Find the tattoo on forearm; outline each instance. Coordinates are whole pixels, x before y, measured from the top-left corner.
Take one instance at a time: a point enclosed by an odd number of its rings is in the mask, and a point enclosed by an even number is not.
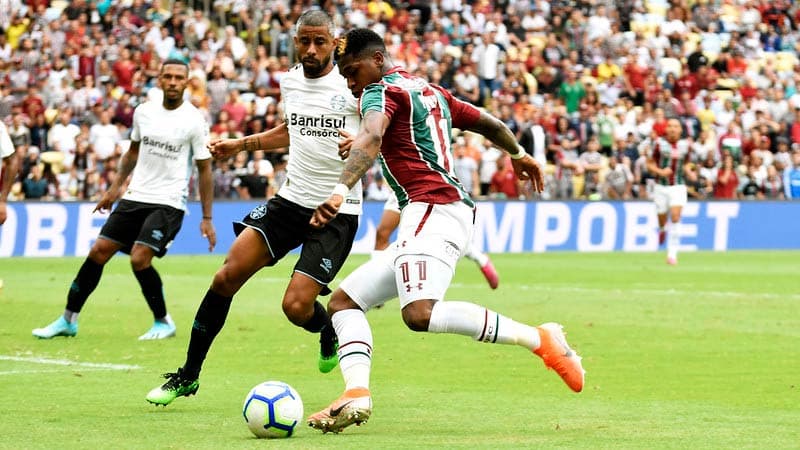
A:
[[[257,137],[245,137],[243,143],[243,150],[249,152],[255,151],[259,149],[259,141]]]
[[[349,156],[343,170],[339,182],[351,187],[355,185],[373,164],[375,157],[368,154],[365,150],[356,148],[351,148]]]

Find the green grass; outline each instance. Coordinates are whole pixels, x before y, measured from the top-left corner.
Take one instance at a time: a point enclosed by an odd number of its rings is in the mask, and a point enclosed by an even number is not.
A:
[[[197,397],[181,398],[168,408],[156,408],[143,401],[147,391],[159,383],[159,375],[183,363],[191,320],[221,257],[167,257],[156,263],[165,283],[169,309],[178,324],[179,337],[166,341],[140,342],[135,339],[151,325],[151,318],[124,256],[118,256],[106,267],[103,279],[83,311],[77,339],[33,340],[30,329],[47,324],[63,311],[67,290],[81,259],[0,259],[0,275],[6,284],[0,294],[0,355],[62,359],[84,362],[136,365],[141,369],[116,371],[0,360],[0,448],[209,448],[350,448],[377,449],[402,448],[800,448],[800,252],[735,252],[731,253],[684,253],[679,267],[666,267],[662,254],[551,254],[495,255],[493,259],[501,275],[500,289],[491,292],[472,263],[463,260],[447,298],[475,301],[526,323],[563,322],[571,343],[584,357],[588,380],[583,394],[573,394],[539,359],[519,348],[480,344],[463,337],[411,333],[403,326],[396,301],[369,314],[375,341],[372,387],[375,411],[368,425],[327,436],[303,426],[292,439],[266,442],[252,438],[241,417],[242,398],[253,385],[271,378],[288,382],[302,394],[306,415],[321,409],[340,394],[343,385],[338,370],[324,376],[316,370],[317,338],[289,324],[279,308],[294,258],[257,274],[235,299],[228,322],[209,353]],[[347,274],[366,257],[353,256],[342,273]]]

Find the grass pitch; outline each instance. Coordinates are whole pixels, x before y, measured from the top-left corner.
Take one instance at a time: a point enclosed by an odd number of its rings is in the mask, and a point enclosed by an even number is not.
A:
[[[167,408],[156,408],[143,400],[148,390],[160,383],[159,374],[176,369],[183,361],[193,315],[222,257],[167,257],[155,263],[164,281],[169,311],[178,324],[179,337],[165,341],[137,342],[152,320],[124,255],[119,255],[105,268],[104,278],[82,312],[78,337],[38,341],[29,332],[50,322],[62,312],[68,287],[82,260],[78,259],[1,259],[0,326],[0,448],[302,448],[375,449],[402,448],[800,448],[800,252],[682,253],[680,267],[666,267],[663,254],[532,254],[492,256],[501,277],[499,290],[491,292],[472,262],[462,261],[447,298],[475,301],[526,323],[562,322],[572,346],[583,355],[587,376],[584,393],[574,395],[539,359],[519,348],[476,343],[465,337],[411,333],[403,326],[396,301],[368,314],[375,339],[372,388],[375,411],[368,425],[327,436],[302,425],[292,439],[266,442],[252,438],[240,414],[244,395],[257,383],[275,378],[292,384],[303,397],[306,415],[321,409],[340,394],[343,385],[338,369],[324,376],[316,370],[317,338],[288,323],[279,308],[294,258],[258,273],[234,300],[228,322],[209,353],[197,397],[180,398]],[[341,274],[348,274],[365,256],[353,256]]]

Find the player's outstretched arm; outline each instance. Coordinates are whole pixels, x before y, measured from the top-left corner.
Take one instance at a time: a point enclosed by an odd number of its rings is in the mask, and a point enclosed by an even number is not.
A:
[[[510,154],[512,162],[512,166],[519,180],[530,180],[534,191],[538,192],[542,192],[544,188],[544,179],[543,172],[537,161],[530,155],[526,153],[522,147],[518,144],[516,138],[511,130],[501,121],[485,112],[481,111],[480,116],[476,122],[467,129],[476,132],[491,140],[496,145]]]
[[[118,199],[120,187],[126,182],[129,176],[133,171],[136,166],[138,159],[140,143],[137,141],[132,141],[128,150],[122,155],[117,176],[114,179],[112,183],[97,204],[93,212],[99,211],[102,212],[110,211],[114,202]]]
[[[334,189],[329,199],[316,209],[310,221],[311,226],[317,228],[323,227],[336,216],[344,198],[352,187],[361,180],[362,176],[371,168],[380,150],[384,133],[389,124],[389,119],[380,111],[368,111],[363,118],[358,134],[353,139],[349,154],[338,183]]]
[[[203,216],[200,225],[201,235],[207,239],[209,244],[208,251],[212,252],[216,244],[216,235],[212,220],[212,206],[214,186],[213,181],[211,158],[196,161],[199,177],[199,190]]]
[[[215,159],[226,159],[242,151],[253,152],[259,150],[273,150],[288,147],[290,142],[288,129],[286,123],[283,123],[271,129],[264,132],[236,139],[214,139],[208,143],[209,150]]]

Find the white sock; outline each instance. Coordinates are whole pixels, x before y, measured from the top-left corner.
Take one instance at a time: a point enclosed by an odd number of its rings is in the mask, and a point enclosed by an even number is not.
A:
[[[169,313],[167,313],[167,315],[162,318],[156,319],[156,322],[159,322],[171,325],[175,326],[174,325],[174,323]]]
[[[677,258],[680,238],[680,231],[681,227],[679,222],[670,222],[667,226],[667,254],[669,258]]]
[[[63,314],[64,319],[69,323],[76,323],[79,315],[81,313],[71,311],[67,309],[66,308]]]
[[[479,251],[472,246],[470,246],[463,256],[477,263],[481,268],[488,262],[489,258],[487,255]]]
[[[369,324],[363,311],[355,309],[348,309],[334,313],[331,319],[339,340],[339,348],[338,352],[339,364],[345,383],[345,390],[361,387],[368,390],[371,366],[371,359],[373,340]]]
[[[516,344],[532,350],[538,349],[540,342],[539,334],[536,328],[520,323],[481,306],[467,302],[455,301],[438,301],[433,307],[429,323],[428,331],[434,333],[445,333],[469,336],[478,341],[501,344]]]

